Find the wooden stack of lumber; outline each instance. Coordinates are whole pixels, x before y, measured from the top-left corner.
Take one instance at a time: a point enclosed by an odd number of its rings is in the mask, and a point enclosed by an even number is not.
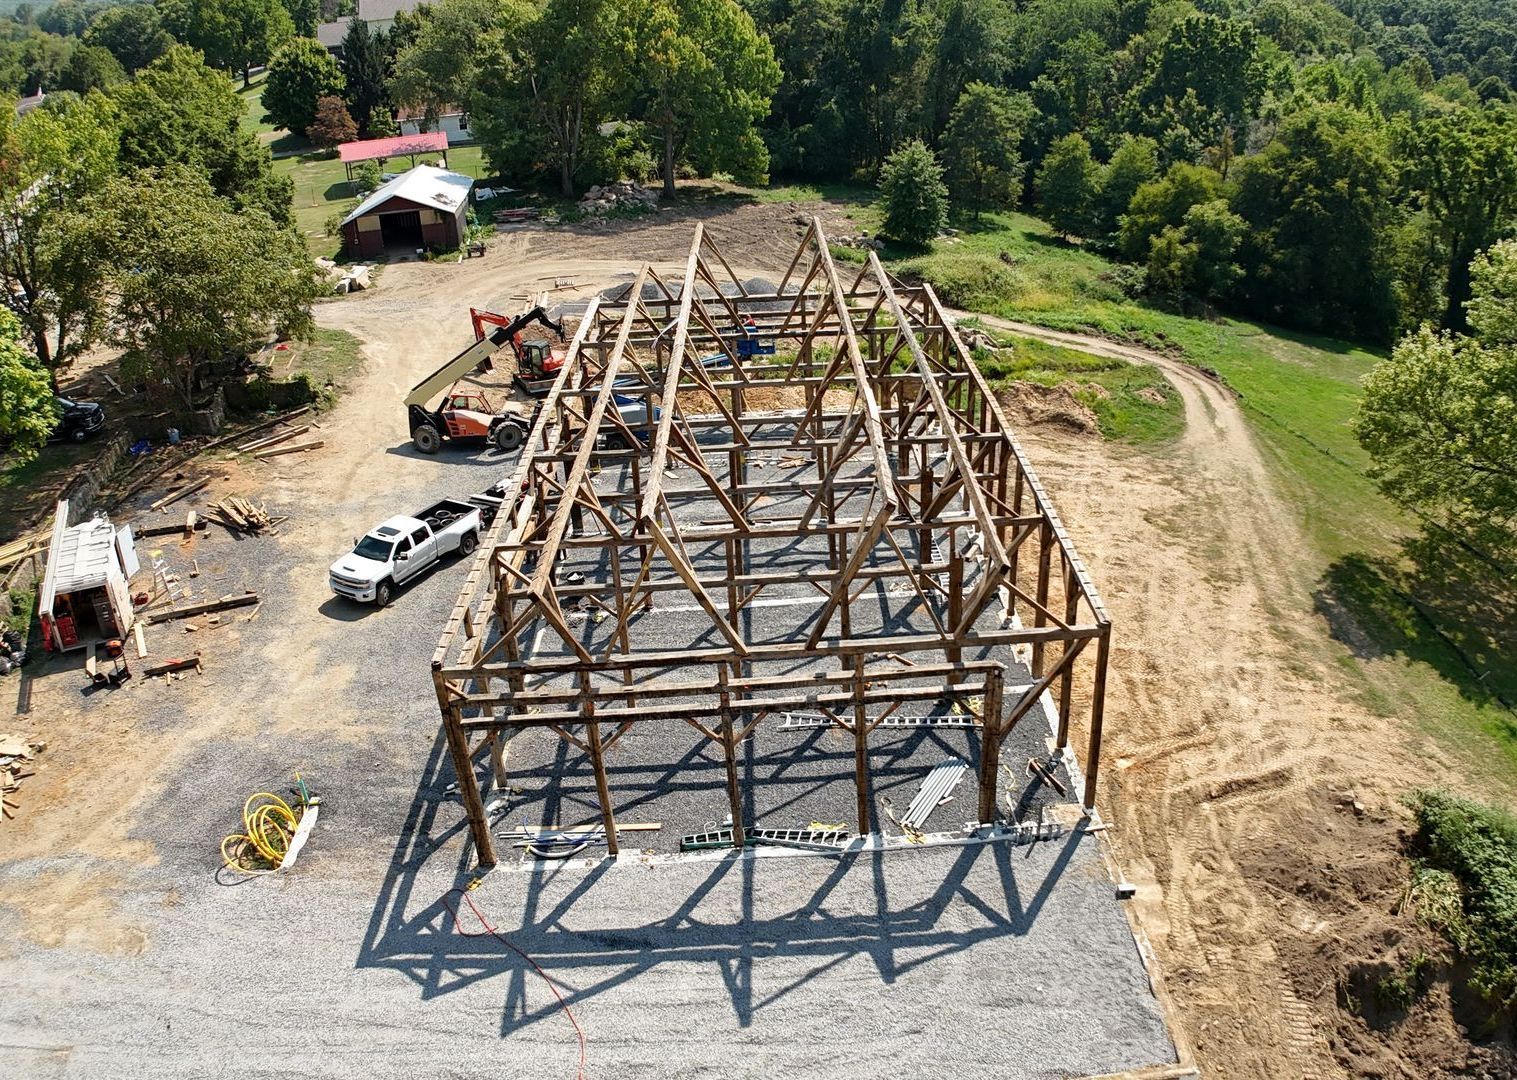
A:
[[[541,215],[540,209],[533,207],[520,207],[516,208],[502,209],[494,211],[493,218],[497,224],[505,224],[518,223],[538,219]]]
[[[0,571],[4,571],[20,564],[30,558],[41,556],[46,551],[50,538],[50,532],[38,532],[0,546]]]
[[[238,496],[228,496],[210,507],[219,514],[223,524],[240,533],[258,535],[270,530],[285,520],[285,517],[271,517],[264,506]]]
[[[0,811],[6,819],[14,818],[18,805],[10,796],[18,790],[22,781],[36,775],[31,763],[34,756],[45,748],[46,743],[34,743],[10,734],[0,734]]]

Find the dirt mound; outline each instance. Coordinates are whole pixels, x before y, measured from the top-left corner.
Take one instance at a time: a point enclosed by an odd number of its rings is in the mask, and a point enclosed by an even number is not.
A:
[[[1012,382],[997,397],[1011,420],[1020,427],[1049,426],[1078,435],[1096,436],[1100,433],[1096,417],[1090,408],[1079,401],[1067,385],[1049,386],[1026,382]]]
[[[1509,1038],[1482,1035],[1483,1022],[1446,941],[1403,902],[1410,871],[1400,816],[1350,793],[1318,793],[1312,798],[1314,845],[1308,850],[1294,837],[1271,832],[1241,851],[1238,868],[1255,879],[1285,917],[1274,945],[1295,997],[1317,1013],[1333,1058],[1348,1075],[1383,1077],[1513,1077],[1517,1069]]]

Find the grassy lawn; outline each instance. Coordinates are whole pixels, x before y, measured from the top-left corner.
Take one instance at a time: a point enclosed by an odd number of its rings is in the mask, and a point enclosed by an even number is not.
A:
[[[276,130],[268,118],[262,103],[262,93],[264,86],[265,74],[258,74],[248,88],[239,88],[237,94],[244,104],[244,112],[241,123],[242,129],[263,136],[271,136],[265,142],[270,141]]]
[[[1184,428],[1183,404],[1178,394],[1156,368],[1093,355],[1023,336],[994,332],[990,335],[1008,351],[992,353],[982,350],[976,354],[977,364],[996,388],[1015,381],[1049,385],[1069,384],[1076,399],[1094,412],[1103,437],[1136,445],[1156,445],[1171,442]]]
[[[282,158],[275,161],[275,172],[290,176],[294,184],[294,214],[297,227],[316,256],[333,256],[340,247],[340,236],[327,232],[327,223],[334,213],[345,213],[356,204],[343,165],[333,150]],[[449,169],[480,179],[490,173],[481,148],[475,144],[450,148],[448,157]],[[384,164],[387,172],[399,172],[410,167],[409,158],[398,158]]]
[[[1064,242],[1035,217],[997,212],[922,251],[887,247],[881,254],[894,274],[927,280],[955,306],[1069,331],[1089,331],[1178,355],[1220,374],[1235,391],[1317,556],[1300,574],[1318,610],[1347,645],[1337,660],[1367,706],[1401,718],[1459,752],[1472,772],[1508,785],[1517,784],[1517,714],[1507,704],[1517,697],[1517,569],[1493,566],[1443,537],[1418,545],[1421,523],[1386,500],[1366,474],[1369,461],[1350,427],[1359,399],[1361,380],[1382,354],[1371,348],[1229,318],[1195,318],[1155,309],[1130,296],[1132,271],[1080,246]],[[1090,380],[1077,361],[1046,356],[1023,345],[1028,369],[999,376]],[[1162,441],[1162,426],[1150,437],[1147,418],[1120,435],[1124,420],[1096,410],[1104,433],[1136,442]],[[878,231],[882,214],[866,191],[847,213],[863,229]],[[798,198],[814,188],[771,188],[774,198]],[[1298,634],[1302,647],[1314,647],[1315,636]],[[855,261],[859,253],[840,248],[838,255]]]
[[[288,379],[304,373],[318,389],[330,388],[328,393],[334,396],[344,391],[362,370],[364,363],[359,339],[348,331],[316,327],[312,340],[305,342],[292,342],[272,355],[270,375],[276,379]]]

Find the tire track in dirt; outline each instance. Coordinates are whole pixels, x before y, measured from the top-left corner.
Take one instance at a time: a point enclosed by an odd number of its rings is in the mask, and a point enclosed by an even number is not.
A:
[[[977,315],[988,326],[1098,355],[1154,365],[1172,382],[1184,405],[1186,432],[1167,450],[1146,453],[1039,429],[1020,431],[1113,612],[1114,642],[1102,800],[1116,824],[1116,856],[1139,889],[1139,915],[1156,945],[1185,1035],[1205,1073],[1218,1076],[1335,1077],[1343,1074],[1324,1034],[1337,1019],[1320,1014],[1333,1000],[1301,1000],[1274,945],[1283,933],[1300,933],[1241,864],[1265,837],[1290,836],[1308,866],[1323,867],[1351,857],[1315,827],[1320,793],[1350,791],[1388,801],[1420,780],[1428,763],[1397,722],[1369,714],[1349,697],[1332,662],[1342,652],[1312,608],[1311,591],[1318,561],[1283,501],[1232,391],[1194,367],[1162,354],[1094,337]]]

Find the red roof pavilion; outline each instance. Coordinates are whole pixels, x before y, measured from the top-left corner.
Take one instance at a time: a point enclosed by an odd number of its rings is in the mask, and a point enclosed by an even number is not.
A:
[[[339,145],[339,157],[346,167],[348,178],[352,180],[352,166],[360,162],[404,156],[409,157],[414,168],[416,155],[440,152],[446,166],[449,140],[446,132],[440,131],[350,142]]]

